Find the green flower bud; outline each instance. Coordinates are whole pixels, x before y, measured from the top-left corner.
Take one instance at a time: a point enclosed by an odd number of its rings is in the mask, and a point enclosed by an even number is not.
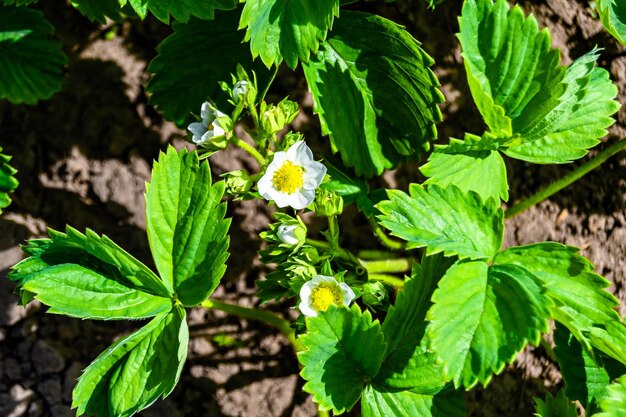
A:
[[[340,195],[333,191],[329,191],[318,188],[316,191],[316,196],[312,206],[312,208],[318,215],[327,217],[334,216],[341,214],[343,210],[343,199]]]
[[[269,105],[264,102],[261,105],[260,111],[261,117],[261,125],[265,132],[269,134],[273,134],[282,130],[285,126],[293,121],[299,110],[297,103],[284,98],[278,105]]]
[[[376,281],[369,281],[363,285],[362,290],[363,291],[362,298],[364,304],[372,308],[380,310],[387,310],[389,303],[389,295],[386,288],[383,283]]]
[[[307,232],[307,228],[302,222],[298,221],[289,221],[291,222],[286,222],[279,225],[276,230],[276,235],[280,241],[282,243],[289,246],[301,246],[305,241]]]
[[[242,194],[246,194],[251,188],[253,184],[253,182],[249,177],[248,173],[242,170],[236,170],[220,175],[224,178],[225,184],[226,193],[230,195],[238,196]]]

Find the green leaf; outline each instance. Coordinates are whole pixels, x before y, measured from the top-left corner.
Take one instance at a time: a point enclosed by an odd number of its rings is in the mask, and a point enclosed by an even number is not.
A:
[[[20,285],[34,275],[45,276],[49,268],[59,265],[71,265],[88,269],[96,274],[117,282],[123,286],[136,289],[143,292],[169,298],[172,294],[164,284],[152,271],[105,236],[101,237],[89,229],[83,234],[68,226],[65,233],[49,230],[50,239],[31,239],[23,249],[30,256],[13,267],[8,277]]]
[[[600,406],[603,412],[602,413],[594,414],[593,417],[626,417],[626,374],[618,379],[615,383],[611,384],[608,389],[608,396],[600,402]]]
[[[609,356],[626,365],[626,325],[620,321],[615,320],[605,323],[604,328],[594,327],[584,334],[589,338],[591,345]]]
[[[283,58],[290,68],[295,69],[299,59],[303,62],[308,62],[311,53],[318,50],[320,41],[324,40],[328,31],[332,26],[334,17],[339,15],[339,0],[247,0],[242,13],[239,28],[247,28],[245,41],[249,40],[253,57],[260,56],[267,67],[280,64]]]
[[[369,187],[366,181],[358,177],[349,169],[343,166],[339,162],[331,160],[333,158],[324,158],[324,164],[327,169],[327,174],[331,177],[329,181],[322,183],[320,187],[328,191],[333,191],[342,196],[346,204],[351,203],[361,198],[366,198],[369,191]]]
[[[61,49],[61,42],[50,39],[54,29],[43,17],[43,12],[21,7],[0,6],[0,65],[3,69],[0,73],[0,99],[6,99],[15,104],[35,104],[41,99],[48,99],[55,93],[61,90],[63,65],[68,61]]]
[[[248,73],[255,71],[260,84],[269,84],[271,76],[259,60],[253,62],[248,45],[242,43],[245,32],[237,31],[238,11],[219,13],[214,21],[208,22],[197,19],[191,19],[188,24],[173,24],[174,32],[157,46],[158,55],[149,64],[148,69],[153,75],[146,88],[151,95],[150,102],[163,112],[166,118],[176,122],[180,127],[191,120],[190,113],[198,114],[203,102],[210,98],[215,101],[219,108],[226,112],[227,98],[219,86],[218,81],[230,81],[232,74],[236,73],[237,64],[241,64]]]
[[[203,0],[199,1],[195,0],[118,0],[121,7],[123,7],[129,2],[140,17],[145,18],[148,10],[158,19],[167,24],[169,23],[170,16],[179,22],[186,23],[190,20],[192,16],[202,19],[213,19],[215,9],[228,10],[236,8],[236,2],[233,0]]]
[[[440,391],[446,383],[442,365],[436,364],[436,355],[427,350],[428,342],[424,337],[426,326],[425,315],[432,304],[430,299],[440,279],[453,262],[454,258],[446,258],[440,254],[423,258],[421,265],[415,265],[411,279],[405,282],[404,288],[399,291],[395,305],[390,308],[383,324],[382,328],[387,344],[387,351],[379,372],[374,379],[375,385],[389,389],[410,389],[414,392],[431,395]]]
[[[467,133],[465,141],[451,139],[451,144],[444,146],[438,145],[428,159],[428,163],[422,166],[419,170],[426,176],[430,178],[424,184],[437,184],[443,187],[454,184],[464,192],[474,191],[480,195],[484,201],[490,198],[508,201],[508,186],[506,168],[503,158],[497,150],[489,149],[460,151],[456,149],[465,142],[472,141],[478,141],[482,139]]]
[[[9,163],[12,157],[2,154],[2,149],[0,146],[0,213],[2,213],[2,209],[10,205],[11,201],[9,194],[16,189],[19,183],[14,176],[17,172]]]
[[[362,404],[363,417],[465,417],[466,413],[463,395],[459,392],[443,392],[434,396],[416,394],[410,391],[392,392],[378,391],[375,387],[370,385],[366,389],[363,395]]]
[[[321,313],[316,317],[306,318],[308,332],[299,339],[305,350],[298,354],[298,358],[303,367],[300,375],[307,381],[303,389],[313,395],[313,399],[323,411],[332,409],[337,415],[351,409],[358,400],[366,384],[377,374],[385,354],[385,344],[379,321],[373,321],[369,312],[362,313],[357,305],[353,305],[351,309],[332,306],[325,312]]]
[[[37,2],[39,0],[4,0],[4,5],[11,5],[22,6]]]
[[[449,269],[441,281],[432,298],[434,304],[428,313],[429,325],[427,331],[431,341],[431,347],[439,355],[455,385],[469,388],[478,382],[486,385],[494,373],[498,373],[529,343],[538,344],[541,332],[549,331],[548,321],[550,300],[544,294],[535,277],[524,269],[514,265],[502,265],[490,267],[483,261],[460,261]]]
[[[562,389],[554,398],[549,392],[546,396],[545,401],[538,398],[535,398],[537,412],[534,415],[538,417],[579,417],[575,403],[571,403],[565,395],[564,391]]]
[[[589,350],[579,343],[573,334],[562,325],[558,324],[554,333],[554,339],[556,346],[554,350],[566,387],[565,392],[570,399],[580,401],[589,414],[594,403],[604,396],[611,379],[599,355]]]
[[[430,148],[429,142],[437,136],[435,123],[442,119],[437,104],[444,100],[438,89],[439,83],[430,68],[434,61],[420,48],[420,44],[405,30],[394,23],[381,17],[363,13],[342,11],[341,18],[336,21],[332,30],[316,55],[303,67],[315,104],[314,109],[319,115],[324,134],[330,134],[333,151],[339,151],[346,165],[355,168],[357,174],[370,177],[381,174],[384,169],[395,167],[400,161],[413,160]]]
[[[594,67],[598,54],[596,49],[577,60],[568,68],[559,65],[559,52],[550,46],[550,34],[546,31],[540,31],[533,15],[525,19],[522,9],[518,5],[510,9],[506,0],[469,0],[464,3],[460,26],[460,37],[468,80],[473,97],[491,132],[498,136],[519,137],[520,142],[505,149],[505,153],[512,157],[536,163],[565,163],[584,156],[589,148],[599,143],[598,139],[606,134],[606,128],[615,122],[610,116],[618,110],[619,104],[613,100],[618,91],[610,81],[608,71]]]
[[[425,188],[417,184],[410,184],[409,195],[397,190],[387,190],[389,200],[381,202],[376,206],[384,215],[379,216],[380,224],[389,230],[393,235],[408,241],[407,248],[426,247],[428,255],[443,251],[446,256],[457,255],[461,258],[490,259],[496,255],[501,247],[503,236],[503,211],[495,200],[482,201],[479,195],[473,192],[465,194],[455,186],[449,186],[445,189],[433,184]]]
[[[216,288],[226,269],[227,250],[229,242],[228,231],[231,219],[224,219],[227,204],[220,202],[224,192],[223,180],[212,185],[212,179],[208,162],[199,163],[197,153],[184,150],[177,152],[173,147],[169,147],[166,154],[161,152],[158,162],[154,162],[151,183],[147,184],[146,201],[147,229],[150,246],[160,275],[168,287],[174,289],[180,301],[187,306],[197,305],[208,297]]]
[[[160,397],[165,398],[174,388],[180,376],[187,354],[189,333],[185,319],[185,309],[176,306],[170,313],[157,316],[140,330],[116,342],[99,356],[84,372],[74,390],[72,407],[77,409],[76,415],[86,414],[101,417],[128,417],[147,407]]]
[[[551,309],[551,317],[562,323],[580,340],[585,340],[582,330],[613,320],[619,320],[619,316],[613,309],[618,303],[615,297],[605,289],[610,283],[602,277],[595,274],[593,266],[588,260],[577,253],[579,249],[552,242],[547,242],[525,246],[509,248],[498,255],[494,261],[495,265],[515,264],[528,270],[542,281],[547,295],[554,301],[554,305]]]
[[[603,25],[606,30],[620,42],[626,46],[626,0],[597,0],[596,5]]]
[[[52,266],[27,276],[21,283],[23,290],[30,292],[40,301],[44,304],[50,306],[49,313],[61,314],[79,318],[100,319],[132,319],[152,317],[160,313],[169,311],[173,305],[170,299],[149,294],[123,285],[112,279],[102,275],[89,268],[73,264],[61,264]]]
[[[72,6],[76,8],[85,16],[90,20],[105,24],[107,17],[118,22],[121,18],[120,9],[120,4],[118,0],[71,0]]]

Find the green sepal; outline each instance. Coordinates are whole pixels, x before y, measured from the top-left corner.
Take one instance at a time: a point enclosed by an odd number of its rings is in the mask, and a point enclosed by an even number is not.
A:
[[[154,163],[151,182],[146,185],[147,233],[154,260],[161,277],[168,288],[173,290],[180,301],[187,306],[194,306],[207,299],[217,286],[226,269],[228,254],[230,219],[225,219],[226,204],[221,202],[224,191],[224,181],[212,184],[211,172],[207,160],[200,163],[196,152],[178,151],[169,146],[167,153],[160,153],[158,161]]]
[[[391,234],[407,241],[407,248],[426,247],[426,254],[442,252],[448,256],[456,255],[460,258],[480,259],[491,260],[499,251],[502,243],[504,227],[503,222],[503,212],[496,200],[490,199],[485,201],[475,192],[463,193],[458,187],[451,185],[445,188],[432,184],[426,188],[417,184],[410,184],[409,194],[396,190],[387,190],[389,200],[376,205],[382,214],[379,218],[381,225],[389,230]]]
[[[138,331],[117,341],[99,356],[82,374],[73,392],[72,408],[77,408],[76,414],[103,417],[129,417],[147,407],[160,397],[164,398],[171,393],[179,379],[187,354],[189,335],[185,319],[186,315],[184,308],[176,306],[171,312],[159,315]]]
[[[322,410],[333,410],[337,415],[350,410],[360,398],[364,388],[379,371],[385,351],[385,342],[379,321],[373,321],[369,311],[362,312],[356,304],[349,309],[331,305],[326,312],[320,312],[317,317],[306,317],[307,333],[299,338],[305,350],[298,354],[298,358],[303,367],[300,375],[307,381],[303,388],[307,392],[313,394],[313,399]]]

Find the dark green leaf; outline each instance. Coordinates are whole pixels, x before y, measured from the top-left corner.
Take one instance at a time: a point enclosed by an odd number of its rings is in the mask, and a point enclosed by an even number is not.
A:
[[[166,397],[174,388],[180,376],[187,354],[189,336],[183,308],[175,307],[170,313],[159,315],[140,330],[116,342],[99,356],[84,372],[74,390],[72,407],[77,409],[77,415],[85,414],[100,417],[128,417],[147,407],[160,397]]]
[[[580,341],[585,339],[581,331],[595,325],[614,320],[619,320],[619,316],[613,309],[618,303],[615,297],[604,289],[609,286],[609,282],[599,275],[595,274],[593,266],[587,259],[577,254],[579,249],[552,242],[546,242],[526,246],[509,248],[498,255],[494,261],[495,264],[515,264],[527,269],[542,281],[548,295],[554,302],[551,313],[552,317],[565,325]]]
[[[339,0],[247,0],[242,13],[239,28],[247,28],[246,40],[250,40],[251,51],[254,57],[260,56],[267,67],[280,64],[283,58],[289,67],[296,68],[299,59],[303,62],[308,62],[310,53],[318,51],[319,43],[326,38],[327,31],[331,28],[334,17],[339,15]]]
[[[358,400],[366,384],[377,374],[385,353],[385,344],[379,321],[373,321],[369,312],[362,313],[355,304],[351,309],[331,307],[316,317],[307,317],[307,333],[300,338],[305,350],[297,355],[303,367],[301,375],[307,382],[304,386],[304,390],[312,394],[315,402],[324,410],[332,410],[338,414],[351,409]]]
[[[578,417],[578,413],[576,408],[576,404],[570,402],[562,389],[554,398],[549,392],[546,396],[545,401],[538,398],[535,398],[537,412],[533,415],[537,417]]]
[[[503,213],[497,202],[491,199],[483,202],[478,194],[471,192],[466,194],[454,185],[444,189],[436,185],[431,185],[426,188],[416,184],[410,184],[410,196],[398,190],[388,190],[389,201],[384,201],[375,206],[384,214],[380,217],[380,224],[389,230],[394,235],[408,241],[408,248],[426,247],[428,254],[443,252],[448,256],[457,255],[461,258],[490,259],[497,254],[501,246],[503,237]]]
[[[437,105],[444,99],[438,88],[439,84],[430,67],[434,62],[420,47],[418,42],[403,28],[381,17],[357,12],[344,11],[317,54],[303,68],[315,102],[315,111],[319,114],[323,132],[330,135],[334,152],[339,151],[346,165],[355,168],[357,174],[370,177],[405,160],[416,159],[418,155],[428,149],[430,141],[436,137],[435,123],[442,119]]]
[[[537,344],[541,333],[549,330],[548,324],[550,300],[544,294],[535,277],[524,269],[514,265],[488,266],[484,261],[461,261],[451,267],[442,279],[432,298],[434,304],[428,313],[429,326],[427,331],[431,342],[431,346],[445,364],[448,372],[457,387],[462,385],[469,388],[478,382],[486,385],[494,373],[499,373],[528,343]]]
[[[4,0],[4,5],[11,5],[22,6],[37,2],[39,0]]]
[[[625,375],[609,386],[607,397],[600,402],[600,406],[603,412],[602,413],[594,414],[593,417],[626,417],[626,375]]]
[[[626,0],[597,0],[596,5],[603,25],[606,30],[620,42],[626,46]]]
[[[14,176],[17,171],[9,165],[11,158],[10,156],[2,154],[2,149],[0,146],[0,213],[2,213],[2,209],[8,206],[11,202],[9,194],[16,189],[19,183]]]
[[[237,64],[241,64],[248,73],[255,70],[260,84],[268,85],[271,76],[259,60],[253,62],[248,45],[242,42],[244,37],[244,31],[237,31],[238,11],[219,13],[215,21],[209,22],[192,18],[188,24],[174,24],[174,33],[168,37],[157,47],[158,55],[150,64],[148,70],[154,75],[146,88],[151,95],[150,102],[163,112],[166,118],[175,122],[180,126],[191,120],[190,113],[198,114],[203,102],[210,98],[215,101],[218,107],[223,110],[227,108],[227,100],[218,83],[220,81],[231,81],[231,75],[236,72]]]
[[[63,65],[68,61],[61,49],[61,42],[50,39],[54,29],[43,17],[43,12],[21,7],[0,6],[0,69],[0,99],[7,99],[14,104],[35,104],[41,99],[48,99],[55,93],[61,90]]]
[[[121,18],[120,10],[121,10],[120,4],[118,0],[71,0],[71,4],[81,12],[85,16],[92,21],[96,21],[105,25],[107,17],[118,22]]]
[[[434,396],[416,394],[409,391],[393,392],[378,391],[374,386],[368,386],[363,394],[362,405],[363,417],[465,417],[466,413],[463,396],[461,392],[443,392]]]
[[[224,219],[227,204],[220,202],[224,192],[223,180],[212,185],[211,172],[207,161],[199,164],[197,153],[184,150],[177,152],[173,147],[169,147],[166,154],[161,152],[158,162],[154,162],[151,183],[147,184],[146,199],[147,229],[149,241],[156,265],[161,277],[168,286],[173,287],[179,299],[184,305],[191,306],[198,304],[207,298],[217,286],[226,269],[227,250],[229,242],[228,233],[230,219]]]
[[[176,20],[183,23],[187,23],[192,16],[202,19],[213,19],[215,9],[227,10],[234,9],[237,3],[233,0],[119,0],[119,5],[124,6],[128,3],[132,6],[139,16],[143,18],[147,15],[148,9],[158,19],[165,23],[169,23],[170,16]]]

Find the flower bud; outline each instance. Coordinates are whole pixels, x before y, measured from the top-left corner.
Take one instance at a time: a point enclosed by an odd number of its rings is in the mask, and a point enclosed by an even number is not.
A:
[[[249,177],[248,173],[242,170],[237,170],[222,174],[223,179],[224,177],[226,193],[230,195],[238,196],[242,194],[246,194],[251,188],[253,184],[253,182]]]
[[[316,196],[312,208],[318,215],[327,217],[334,216],[341,214],[343,210],[343,199],[340,195],[333,191],[329,191],[319,188],[316,193]]]
[[[365,305],[380,310],[387,310],[389,303],[389,295],[383,283],[376,281],[369,281],[363,285],[362,290],[362,299]]]
[[[236,82],[232,90],[232,96],[235,103],[238,103],[242,101],[245,97],[248,91],[249,82],[246,80],[241,80]]]
[[[307,230],[305,224],[295,221],[297,222],[281,223],[276,230],[276,235],[282,243],[290,246],[301,245],[305,242]]]

